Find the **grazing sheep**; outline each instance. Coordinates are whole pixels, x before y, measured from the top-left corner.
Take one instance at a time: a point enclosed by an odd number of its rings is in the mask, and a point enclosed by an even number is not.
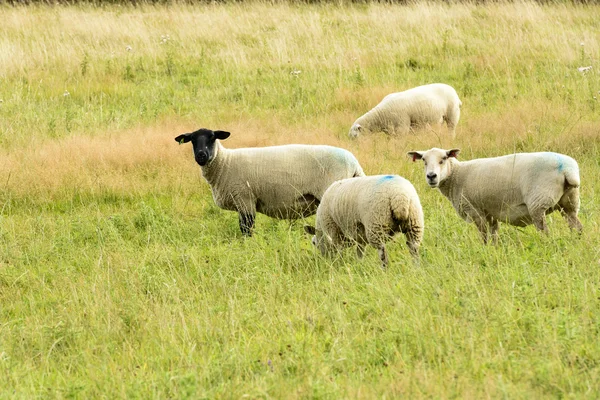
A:
[[[239,212],[240,229],[244,235],[251,236],[256,211],[274,218],[293,219],[309,216],[315,213],[322,195],[331,183],[340,179],[365,175],[354,154],[341,148],[319,145],[289,145],[258,148],[226,149],[218,142],[229,137],[229,132],[200,129],[194,132],[180,135],[174,139],[180,143],[192,142],[195,160],[201,167],[203,176],[210,185],[215,203],[220,208]]]
[[[418,258],[418,250],[423,236],[424,220],[422,208],[416,190],[408,180],[396,175],[378,175],[349,179],[345,179],[335,182],[327,189],[317,210],[316,227],[305,225],[305,231],[313,236],[312,242],[324,255],[334,249],[338,249],[356,244],[358,257],[363,257],[366,243],[377,249],[384,269],[388,262],[385,244],[395,233],[403,232],[407,239],[407,244],[413,257]]]
[[[461,102],[454,88],[445,84],[437,83],[417,87],[401,92],[389,94],[375,107],[355,121],[349,132],[349,137],[356,138],[362,133],[377,132],[381,131],[390,134],[407,134],[413,126],[424,126],[428,124],[437,124],[446,121],[449,134],[455,138],[455,129],[460,117],[460,110]]]
[[[496,243],[500,221],[522,227],[533,223],[539,231],[547,232],[547,228],[545,215],[559,209],[567,221],[571,229],[582,230],[582,226],[577,216],[580,204],[579,193],[580,178],[577,162],[568,156],[552,152],[520,153],[492,158],[477,159],[463,162],[456,160],[459,149],[446,150],[433,148],[427,151],[412,151],[407,154],[414,160],[424,159],[426,179],[430,187],[439,189],[444,196],[448,198],[459,215],[465,220],[475,222],[485,243],[488,241],[488,230],[491,230],[492,240]]]

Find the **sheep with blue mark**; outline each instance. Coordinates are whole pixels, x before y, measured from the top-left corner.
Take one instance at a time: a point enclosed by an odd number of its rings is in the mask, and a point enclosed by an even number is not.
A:
[[[562,154],[550,152],[519,153],[498,157],[477,159],[461,162],[457,160],[460,149],[447,150],[435,148],[425,151],[412,151],[407,154],[415,161],[420,159],[424,160],[426,180],[430,187],[439,189],[442,194],[450,200],[457,213],[468,222],[474,222],[478,228],[484,242],[488,242],[490,233],[493,243],[498,241],[499,221],[521,227],[533,224],[540,231],[547,233],[546,215],[556,210],[560,210],[572,230],[582,231],[582,225],[578,218],[580,203],[579,189],[580,181],[578,163],[572,158]]]
[[[388,134],[407,134],[412,128],[421,127],[431,124],[439,124],[446,122],[449,133],[453,139],[456,134],[455,130],[460,118],[460,108],[462,104],[455,89],[447,84],[436,83],[416,87],[408,90],[387,95],[378,105],[356,120],[350,129],[349,136],[354,139],[364,133],[379,132],[384,132]]]
[[[340,179],[365,176],[361,166],[352,153],[344,149],[322,145],[302,145],[298,144],[257,148],[226,149],[219,141],[229,138],[230,132],[206,129],[199,130],[177,136],[175,140],[180,143],[192,142],[195,160],[200,165],[203,176],[210,185],[215,203],[219,208],[238,212],[240,229],[244,235],[251,236],[257,211],[273,218],[288,219],[295,219],[309,216],[315,213],[322,196],[331,183]]]
[[[367,243],[377,249],[384,269],[388,265],[388,260],[385,243],[397,233],[401,232],[405,234],[409,251],[414,258],[418,260],[418,250],[423,237],[424,227],[424,217],[418,194],[412,184],[407,180],[397,175],[378,175],[341,180],[333,183],[324,194],[317,211],[316,226],[305,226],[306,232],[313,235],[312,242],[324,255],[356,244],[358,257],[363,257]]]

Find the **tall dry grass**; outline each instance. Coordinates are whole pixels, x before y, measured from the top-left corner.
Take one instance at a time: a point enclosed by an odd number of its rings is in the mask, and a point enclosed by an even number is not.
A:
[[[0,6],[0,362],[0,397],[113,398],[189,397],[364,398],[598,397],[600,382],[598,335],[599,185],[598,24],[600,9],[592,6],[542,5],[527,1],[483,5],[422,2],[404,6],[378,4],[330,5],[253,4],[141,6]],[[401,238],[389,243],[390,268],[384,273],[373,250],[361,261],[350,252],[325,260],[314,253],[300,225],[258,216],[254,238],[241,239],[236,214],[216,208],[188,145],[177,145],[174,136],[201,127],[230,130],[233,135],[222,144],[229,147],[262,146],[289,143],[324,143],[351,149],[369,174],[398,173],[414,182],[425,210],[426,230],[419,267],[414,266]],[[421,165],[410,162],[404,153],[431,147],[461,147],[463,159],[526,151],[556,150],[575,157],[581,166],[583,236],[571,235],[558,212],[549,216],[550,235],[542,236],[532,228],[501,227],[499,246],[483,246],[475,228],[460,219],[446,199],[425,184]],[[400,138],[377,134],[351,142],[346,135],[352,122],[390,92],[438,80],[454,85],[464,103],[455,141],[436,126]],[[594,65],[585,75],[576,67]]]

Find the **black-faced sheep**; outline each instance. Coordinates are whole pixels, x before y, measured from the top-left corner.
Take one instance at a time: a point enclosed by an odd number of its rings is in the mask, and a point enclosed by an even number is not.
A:
[[[216,205],[223,209],[238,212],[240,229],[244,235],[251,236],[256,212],[275,218],[286,219],[294,219],[309,216],[315,213],[321,198],[328,186],[336,180],[364,175],[362,168],[352,153],[341,148],[321,145],[289,145],[255,148],[225,149],[218,140],[224,140],[230,136],[229,132],[200,129],[194,132],[180,135],[174,139],[180,143],[192,142],[195,160],[201,167],[203,176],[210,185]]]

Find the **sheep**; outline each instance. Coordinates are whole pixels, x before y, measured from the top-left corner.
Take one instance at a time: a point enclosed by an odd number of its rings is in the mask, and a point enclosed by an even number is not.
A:
[[[336,249],[357,245],[357,255],[362,259],[366,243],[377,249],[384,269],[388,263],[385,242],[393,237],[395,233],[401,232],[405,234],[409,250],[414,259],[418,259],[418,250],[423,237],[424,227],[424,217],[418,194],[412,184],[407,180],[397,175],[375,175],[336,181],[327,189],[317,210],[316,227],[308,225],[304,227],[306,232],[312,235],[312,243],[325,255]]]
[[[215,203],[219,208],[238,212],[240,230],[244,236],[252,236],[256,211],[274,218],[287,219],[295,219],[312,215],[315,213],[323,193],[332,182],[345,178],[365,176],[361,166],[352,153],[344,149],[325,145],[289,145],[255,148],[225,149],[218,140],[224,140],[231,136],[229,132],[217,130],[201,129],[177,136],[175,140],[180,143],[192,142],[195,160],[200,165],[203,176],[210,185]]]
[[[460,149],[445,150],[437,148],[433,148],[427,151],[412,151],[407,154],[414,161],[420,159],[424,160],[426,180],[430,187],[439,189],[442,194],[450,200],[457,213],[465,220],[476,224],[484,243],[488,243],[488,235],[490,230],[493,243],[497,243],[499,222],[503,222],[516,226],[524,227],[533,223],[538,230],[547,233],[546,214],[559,209],[572,229],[582,232],[582,225],[577,216],[580,204],[579,191],[580,182],[578,163],[569,156],[552,152],[520,153],[491,158],[476,159],[463,162],[457,160]]]
[[[447,84],[435,83],[412,88],[408,90],[387,95],[378,105],[356,120],[350,129],[349,134],[350,138],[356,138],[362,133],[377,132],[381,131],[390,134],[408,134],[412,126],[416,127],[446,122],[448,131],[452,138],[457,134],[455,130],[460,118],[460,108],[462,104],[455,89]]]

